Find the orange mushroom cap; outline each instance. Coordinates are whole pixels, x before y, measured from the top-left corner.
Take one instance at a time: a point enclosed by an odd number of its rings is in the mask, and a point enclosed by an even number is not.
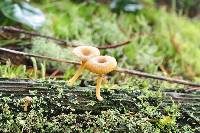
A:
[[[97,56],[95,57],[94,57],[90,59],[86,62],[86,68],[90,71],[97,74],[106,74],[116,69],[117,66],[117,62],[115,58],[110,56]]]
[[[89,59],[93,57],[101,55],[100,54],[100,52],[98,48],[91,46],[79,46],[75,48],[74,47],[73,53],[81,59],[82,62],[83,60],[83,62],[88,60]]]

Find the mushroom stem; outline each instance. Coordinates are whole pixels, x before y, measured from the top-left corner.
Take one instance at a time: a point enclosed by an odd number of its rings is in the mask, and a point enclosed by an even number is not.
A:
[[[104,100],[102,99],[104,98],[100,96],[100,89],[103,78],[103,76],[101,74],[100,77],[99,75],[97,79],[96,90],[96,98],[100,101]]]
[[[74,76],[69,80],[68,81],[68,85],[71,86],[74,84],[74,83],[82,73],[85,67],[85,62],[82,62],[79,68],[76,72]]]
[[[27,111],[28,109],[28,105],[30,105],[26,102],[25,101],[24,107],[24,111]]]
[[[105,78],[107,77],[103,77],[102,84],[107,84],[108,82],[109,81]]]

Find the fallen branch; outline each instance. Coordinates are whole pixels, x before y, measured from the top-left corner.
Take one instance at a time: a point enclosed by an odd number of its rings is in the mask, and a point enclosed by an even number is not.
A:
[[[199,95],[188,94],[172,92],[162,92],[162,97],[153,97],[145,98],[146,92],[137,90],[129,88],[128,91],[122,87],[116,88],[112,90],[104,89],[101,91],[105,101],[100,102],[96,101],[95,94],[95,87],[89,86],[82,87],[78,86],[71,88],[67,86],[65,81],[61,81],[45,80],[46,81],[23,79],[12,79],[0,78],[0,91],[1,95],[0,100],[1,105],[0,112],[1,115],[12,116],[12,120],[16,122],[20,118],[31,126],[31,131],[39,131],[38,128],[42,128],[47,129],[45,122],[53,123],[51,122],[54,121],[60,125],[65,125],[67,128],[79,126],[83,130],[92,127],[96,124],[95,129],[98,128],[103,129],[112,127],[117,132],[121,131],[124,132],[131,132],[134,128],[138,129],[138,125],[131,124],[144,119],[152,122],[152,124],[167,115],[166,114],[165,107],[170,108],[174,106],[174,102],[180,105],[176,111],[179,111],[179,117],[175,117],[177,125],[191,125],[194,129],[199,127],[199,101]],[[152,106],[156,108],[154,111],[155,112],[155,118],[150,116],[145,110],[148,106],[144,102]],[[33,100],[27,109],[27,112],[24,111],[24,98],[27,96],[31,97]],[[2,125],[11,119],[10,117],[2,117],[0,123]],[[103,125],[98,125],[99,119],[106,123]],[[20,124],[16,124],[19,129],[24,128]],[[36,122],[45,123],[37,126]],[[129,128],[130,124],[137,127]],[[111,127],[106,126],[111,123]],[[30,117],[26,115],[32,114]],[[121,128],[125,128],[125,130],[121,130]],[[140,128],[137,132],[141,132]],[[36,121],[40,119],[43,121]]]
[[[76,47],[81,45],[75,44],[75,43],[60,39],[55,38],[50,36],[43,35],[35,32],[32,32],[17,28],[10,26],[0,26],[0,30],[5,31],[12,33],[14,32],[15,33],[21,33],[33,36],[36,36],[44,38],[58,42],[60,42],[58,43],[63,46]],[[111,45],[111,44],[103,46],[100,46],[96,48],[103,49],[111,49],[123,46],[128,44],[129,42],[130,44],[130,40],[129,40],[116,44]]]
[[[199,83],[195,83],[183,80],[176,79],[172,78],[165,77],[163,76],[159,76],[151,74],[149,74],[147,73],[134,70],[130,70],[125,68],[117,68],[115,71],[117,72],[130,74],[131,75],[136,75],[140,77],[142,77],[154,79],[165,81],[171,82],[179,84],[187,85],[195,87],[200,87],[200,84]],[[80,65],[80,63],[75,61],[71,61],[63,59],[54,58],[45,56],[38,55],[26,53],[25,52],[21,52],[17,51],[4,48],[0,48],[0,51],[8,52],[9,53],[19,55],[30,57],[41,58],[39,59],[44,59],[52,61],[60,62],[69,64]]]

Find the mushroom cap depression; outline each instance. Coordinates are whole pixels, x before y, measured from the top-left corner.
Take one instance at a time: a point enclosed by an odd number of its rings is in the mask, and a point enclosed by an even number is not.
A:
[[[83,61],[84,62],[93,57],[101,55],[100,54],[100,52],[98,48],[91,46],[79,46],[75,48],[74,47],[73,53],[81,59],[81,61]]]
[[[95,57],[94,57],[90,59],[86,62],[86,68],[90,71],[97,74],[106,74],[116,69],[117,66],[117,62],[115,58],[110,56],[97,56]]]

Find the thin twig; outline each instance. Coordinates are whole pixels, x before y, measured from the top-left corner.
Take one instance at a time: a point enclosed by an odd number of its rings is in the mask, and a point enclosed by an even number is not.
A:
[[[1,30],[13,33],[13,32],[17,33],[21,33],[33,36],[41,37],[44,38],[58,42],[60,42],[58,43],[63,46],[76,47],[81,45],[75,44],[75,43],[60,39],[58,39],[54,37],[44,35],[34,32],[32,32],[21,29],[10,26],[0,26],[0,30]],[[111,45],[113,44],[111,44],[103,46],[100,46],[96,48],[103,49],[111,49],[123,46],[128,44],[129,42],[130,44],[130,40],[129,40],[116,44]]]
[[[20,55],[29,57],[33,57],[37,58],[44,59],[52,61],[60,62],[69,64],[80,65],[80,63],[78,62],[65,60],[63,59],[54,58],[45,56],[38,55],[26,53],[25,52],[21,52],[17,51],[4,48],[0,48],[0,51],[4,51],[12,54]]]
[[[58,68],[57,70],[56,70],[48,77],[50,78],[55,77],[59,72]]]
[[[96,48],[103,49],[110,49],[120,47],[128,44],[132,41],[128,40],[117,44],[111,45],[99,46]]]
[[[132,75],[136,75],[140,77],[142,77],[154,79],[165,81],[171,82],[179,84],[187,85],[196,87],[200,87],[200,84],[198,83],[193,83],[188,81],[182,80],[171,78],[160,76],[155,75],[142,72],[134,70],[130,70],[125,68],[118,68],[114,71],[116,72],[125,73]],[[38,55],[30,54],[23,52],[21,52],[17,51],[4,48],[0,48],[0,51],[3,51],[13,54],[25,56],[38,58],[45,59],[52,61],[60,62],[65,63],[77,65],[81,65],[80,64],[79,62],[71,61],[63,59],[54,58]]]
[[[160,80],[171,82],[180,84],[192,86],[199,87],[200,85],[199,83],[193,83],[188,81],[182,80],[171,78],[160,76],[150,74],[134,70],[131,70],[123,68],[119,68],[115,71],[119,72],[128,73],[126,74],[136,75],[142,77],[155,79]]]
[[[189,88],[185,90],[185,92],[198,91],[200,91],[200,87],[191,87],[193,88]]]

